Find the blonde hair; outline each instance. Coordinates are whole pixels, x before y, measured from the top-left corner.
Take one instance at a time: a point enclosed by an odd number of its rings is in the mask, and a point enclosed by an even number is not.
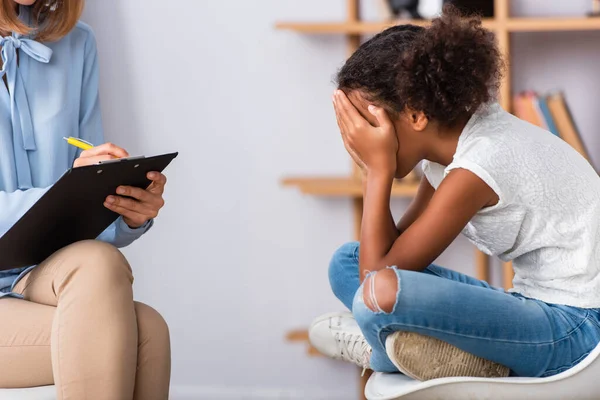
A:
[[[26,25],[23,21],[19,19],[15,6],[15,0],[0,0],[0,31],[6,33],[13,32],[25,35],[31,35],[37,40],[43,42],[50,42],[59,40],[71,31],[76,24],[83,10],[84,0],[38,0],[33,5],[29,6],[31,11],[31,26]]]

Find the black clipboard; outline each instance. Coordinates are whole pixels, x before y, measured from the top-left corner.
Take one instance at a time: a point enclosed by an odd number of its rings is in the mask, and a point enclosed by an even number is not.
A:
[[[103,204],[107,196],[116,194],[117,187],[123,185],[146,189],[151,183],[146,174],[153,171],[162,172],[179,153],[171,153],[152,157],[138,157],[111,160],[100,164],[69,169],[0,239],[0,270],[36,265],[43,261],[55,252],[68,245],[83,240],[94,239],[115,221],[119,215],[105,208]]]

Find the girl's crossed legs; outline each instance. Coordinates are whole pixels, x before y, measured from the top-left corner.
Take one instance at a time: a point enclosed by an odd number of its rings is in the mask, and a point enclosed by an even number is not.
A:
[[[387,356],[385,348],[386,338],[395,331],[409,331],[437,338],[470,353],[506,366],[517,376],[548,376],[567,370],[582,360],[600,341],[600,313],[598,309],[584,309],[561,305],[550,304],[492,287],[487,283],[456,272],[432,265],[422,272],[405,271],[392,268],[371,274],[360,286],[358,263],[359,243],[347,243],[335,253],[330,265],[329,276],[334,294],[350,309],[372,349],[371,366],[374,371],[397,372],[397,369]]]

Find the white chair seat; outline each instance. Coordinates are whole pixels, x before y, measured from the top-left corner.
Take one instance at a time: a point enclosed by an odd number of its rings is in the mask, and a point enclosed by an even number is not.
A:
[[[586,358],[573,368],[554,376],[543,378],[526,378],[514,377],[493,379],[462,377],[442,378],[421,382],[400,374],[374,373],[368,381],[365,390],[365,396],[370,400],[423,400],[432,399],[455,400],[473,399],[484,400],[512,400],[516,399],[539,400],[587,399],[595,400],[600,398],[600,345],[598,345]]]
[[[0,389],[0,400],[56,400],[56,391],[55,386],[44,386],[40,387],[29,388],[15,389]]]

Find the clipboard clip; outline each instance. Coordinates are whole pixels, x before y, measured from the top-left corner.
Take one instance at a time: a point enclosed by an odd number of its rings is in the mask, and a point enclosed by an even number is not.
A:
[[[100,161],[95,165],[104,165],[109,164],[122,162],[132,160],[143,159],[146,157],[144,156],[132,156],[134,157],[117,158],[109,160],[106,160]]]

